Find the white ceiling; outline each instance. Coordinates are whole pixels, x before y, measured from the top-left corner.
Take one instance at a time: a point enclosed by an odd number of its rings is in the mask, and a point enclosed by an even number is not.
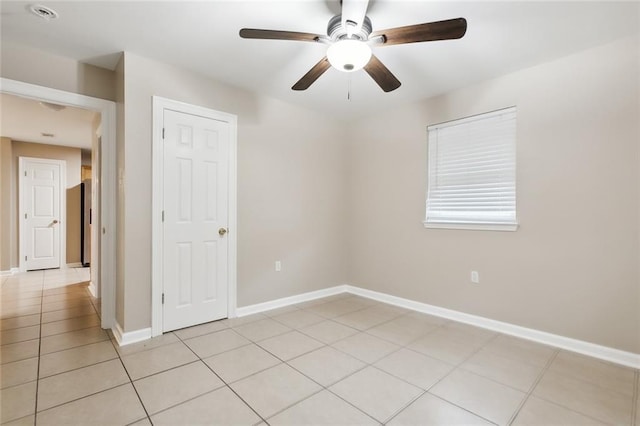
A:
[[[65,146],[87,149],[92,149],[92,124],[96,113],[91,111],[72,107],[67,107],[59,111],[55,111],[42,105],[37,101],[6,94],[0,94],[0,134],[13,140]],[[53,137],[43,136],[42,133],[49,133],[54,135]]]
[[[432,96],[612,41],[639,32],[640,2],[564,2],[485,2],[371,0],[368,14],[375,30],[458,17],[467,18],[468,29],[464,39],[374,48],[374,52],[403,84],[399,89],[390,93],[383,93],[364,71],[348,74],[331,69],[306,91],[294,92],[289,88],[325,55],[326,46],[312,43],[268,40],[245,40],[238,36],[239,29],[245,27],[289,30],[325,34],[327,21],[341,9],[337,0],[243,1],[105,1],[39,2],[58,11],[60,18],[47,22],[27,12],[28,2],[0,2],[2,39],[44,50],[113,70],[120,51],[127,51],[190,69],[236,86],[263,93],[328,114],[350,119],[380,109]],[[350,86],[351,100],[346,99]]]

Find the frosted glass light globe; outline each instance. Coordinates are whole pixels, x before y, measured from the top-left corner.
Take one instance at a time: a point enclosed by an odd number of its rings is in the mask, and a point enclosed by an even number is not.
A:
[[[338,70],[345,72],[351,72],[359,70],[366,66],[371,57],[371,49],[365,42],[358,40],[340,40],[330,46],[327,51],[327,57],[331,65]]]

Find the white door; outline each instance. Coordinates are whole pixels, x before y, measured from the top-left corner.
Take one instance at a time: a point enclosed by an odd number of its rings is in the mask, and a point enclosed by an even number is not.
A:
[[[165,109],[164,113],[163,184],[163,332],[228,317],[228,256],[229,246],[227,237],[229,192],[229,161],[230,123]]]
[[[62,178],[64,174],[65,162],[60,160],[52,160],[21,157],[19,174],[21,178],[20,211],[23,226],[20,227],[21,241],[23,246],[21,252],[24,257],[22,270],[31,270],[57,268],[61,267],[61,259],[62,199]]]

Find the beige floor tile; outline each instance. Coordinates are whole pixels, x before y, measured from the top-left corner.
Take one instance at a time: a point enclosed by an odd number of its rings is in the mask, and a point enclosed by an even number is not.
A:
[[[37,379],[38,369],[38,357],[28,359],[4,364],[0,366],[0,387],[3,389],[10,386],[14,386],[26,383]]]
[[[48,354],[41,356],[39,373],[41,378],[88,366],[110,360],[119,357],[110,340],[100,342]]]
[[[147,411],[151,415],[223,386],[223,382],[201,361],[197,361],[190,364],[185,365],[135,381],[134,385]]]
[[[500,425],[506,425],[527,394],[506,386],[463,370],[458,369],[451,373],[431,389],[431,393],[471,412]]]
[[[63,293],[64,294],[59,294],[47,295],[43,296],[43,303],[48,303],[66,301],[76,300],[81,299],[85,299],[90,300],[90,295],[83,293],[82,294],[74,293],[69,294]]]
[[[89,328],[93,327],[100,326],[100,320],[99,315],[93,314],[91,315],[83,316],[75,318],[42,324],[41,332],[43,337]]]
[[[40,306],[42,302],[42,296],[36,296],[34,297],[21,297],[16,299],[10,300],[0,299],[0,304],[1,310],[8,309],[15,307],[23,307],[36,306]]]
[[[300,331],[314,338],[327,344],[331,344],[350,336],[358,333],[358,330],[352,328],[335,322],[330,320],[326,320],[301,329]]]
[[[36,305],[34,306],[24,306],[20,307],[20,306],[11,307],[3,309],[0,314],[0,318],[5,319],[22,316],[38,314],[40,311],[40,306]]]
[[[190,363],[198,359],[193,352],[181,342],[161,346],[144,351],[122,356],[122,360],[132,380],[135,380],[176,367]]]
[[[387,355],[399,349],[399,346],[365,333],[360,333],[355,335],[348,337],[333,344],[333,347],[365,362],[369,363],[373,363]]]
[[[408,382],[425,390],[430,388],[453,369],[454,367],[444,362],[407,349],[402,349],[391,354],[377,362],[375,366],[384,371]]]
[[[260,341],[258,344],[266,350],[281,359],[286,361],[301,355],[312,351],[324,345],[324,344],[316,340],[297,331],[293,331]]]
[[[35,414],[34,414],[11,421],[10,422],[2,423],[3,426],[34,426],[35,424]]]
[[[635,422],[637,426],[640,426],[640,373],[639,371],[638,376],[637,395],[635,416]]]
[[[241,317],[229,318],[222,321],[230,327],[237,327],[257,321],[268,318],[267,316],[261,313],[255,313],[257,314],[246,315]]]
[[[38,290],[29,291],[15,290],[7,290],[9,291],[2,290],[0,293],[0,302],[3,304],[7,303],[8,304],[15,301],[17,302],[28,299],[39,298],[43,298],[42,291]]]
[[[79,330],[51,336],[43,337],[41,340],[41,354],[45,354],[80,346],[107,340],[109,340],[109,337],[105,330],[104,330],[99,327],[93,327],[85,329]]]
[[[257,413],[266,418],[303,399],[319,391],[321,387],[295,370],[285,364],[281,364],[241,380],[230,385],[238,395],[252,407]]]
[[[253,425],[259,422],[260,418],[239,398],[226,386],[193,399],[184,403],[152,416],[153,424],[172,426],[183,424],[184,425],[202,425],[206,424],[233,425]]]
[[[221,321],[214,321],[203,324],[174,331],[174,334],[183,340],[207,334],[218,331],[223,330],[229,327],[228,323]]]
[[[576,425],[574,426],[599,425],[603,426],[606,424],[556,404],[532,396],[528,398],[511,425],[526,426],[552,425],[563,426]]]
[[[228,329],[201,336],[186,340],[184,343],[188,345],[200,358],[205,358],[233,349],[249,344],[251,342],[231,329]]]
[[[42,313],[42,323],[46,323],[56,321],[94,314],[96,313],[94,307],[89,305],[62,310]]]
[[[41,412],[37,413],[37,422],[38,426],[83,425],[100,425],[109,426],[130,424],[147,416],[131,384],[128,384],[111,389]]]
[[[298,329],[306,327],[317,323],[326,320],[320,316],[304,310],[296,310],[274,316],[271,316],[271,318],[291,328]]]
[[[458,425],[462,426],[473,425],[491,425],[492,423],[461,408],[447,402],[433,395],[427,393],[423,395],[393,418],[388,424],[389,426],[430,425]]]
[[[550,371],[547,371],[533,391],[534,395],[546,400],[559,404],[572,410],[611,424],[627,424],[631,423],[632,405],[632,397],[577,379]]]
[[[39,352],[40,342],[38,339],[28,341],[0,346],[0,360],[2,364],[8,363],[30,358],[37,357]]]
[[[381,422],[385,422],[421,394],[422,390],[373,367],[368,367],[359,371],[330,387],[329,390]]]
[[[152,426],[152,424],[148,417],[146,417],[133,423],[131,423],[127,426]]]
[[[515,337],[504,335],[500,335],[486,344],[482,349],[496,353],[502,357],[524,362],[531,364],[535,366],[544,367],[555,353],[557,349],[551,347]]]
[[[367,308],[369,304],[356,300],[351,300],[351,298],[347,298],[330,302],[318,304],[304,308],[308,311],[327,318],[333,318]]]
[[[54,302],[42,303],[42,312],[50,312],[62,310],[92,306],[90,298],[76,298],[74,299],[66,300]]]
[[[9,344],[16,343],[29,340],[38,339],[40,335],[40,326],[38,325],[31,326],[19,328],[8,330],[0,331],[0,344],[3,345]]]
[[[367,333],[399,345],[404,346],[423,336],[437,327],[437,325],[427,319],[419,319],[405,315],[369,329]]]
[[[304,400],[268,419],[270,425],[277,426],[322,425],[378,425],[378,422],[353,406],[338,397],[332,393],[325,390],[314,395]]]
[[[0,320],[0,330],[7,330],[37,325],[40,323],[40,314],[35,314],[31,315],[13,318],[2,320]]]
[[[549,371],[557,373],[588,382],[626,395],[633,396],[634,392],[635,372],[633,369],[617,365],[575,353],[564,351],[560,351],[549,367]]]
[[[281,334],[285,333],[291,330],[290,328],[280,323],[268,318],[257,321],[234,328],[235,331],[248,339],[255,341],[259,341]]]
[[[4,423],[13,420],[19,419],[23,417],[31,415],[35,413],[36,395],[37,383],[34,381],[8,388],[2,390],[2,396],[0,399],[0,422]]]
[[[431,357],[439,359],[448,363],[456,365],[464,361],[481,348],[482,344],[469,340],[465,340],[458,334],[438,329],[434,331],[408,345],[408,348],[415,350]]]
[[[454,321],[450,321],[440,326],[441,330],[448,332],[452,335],[456,335],[459,339],[470,341],[480,346],[482,346],[500,335],[493,331],[486,329],[462,323]]]
[[[279,308],[278,308],[263,312],[263,315],[267,316],[272,318],[272,317],[296,311],[300,309],[298,306],[294,305],[289,305]]]
[[[522,391],[527,392],[531,389],[539,375],[541,374],[543,367],[538,366],[510,358],[505,358],[493,352],[482,349],[462,364],[460,367],[466,370],[515,388]]]
[[[366,330],[375,326],[393,319],[403,314],[402,312],[383,308],[376,306],[374,306],[336,317],[333,320],[353,328],[360,330]]]
[[[71,371],[48,377],[40,380],[38,386],[38,410],[40,411],[111,388],[127,383],[129,379],[124,369],[120,360],[116,359]]]
[[[141,352],[152,349],[162,346],[179,342],[179,340],[174,333],[166,333],[161,335],[144,341],[123,346],[116,345],[116,350],[122,355],[130,355],[136,353]]]
[[[225,382],[230,383],[246,377],[281,363],[281,361],[254,343],[204,359],[203,361],[217,373]]]
[[[301,356],[288,362],[291,366],[325,387],[333,384],[351,374],[365,367],[366,364],[346,354],[331,347],[327,346]]]

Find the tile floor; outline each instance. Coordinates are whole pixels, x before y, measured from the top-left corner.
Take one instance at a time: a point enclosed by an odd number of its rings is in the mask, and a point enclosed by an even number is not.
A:
[[[118,348],[111,334],[99,328],[98,303],[88,295],[85,269],[33,272],[1,278],[1,423],[16,425],[98,425],[184,425],[207,424],[234,425],[356,425],[497,424],[532,425],[607,424],[640,426],[639,372],[561,350],[345,294],[251,316],[214,322],[178,331],[138,344]]]

